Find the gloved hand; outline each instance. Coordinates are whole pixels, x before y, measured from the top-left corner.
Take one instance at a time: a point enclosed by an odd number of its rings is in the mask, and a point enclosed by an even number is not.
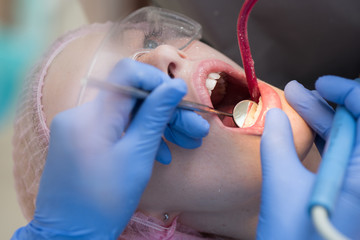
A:
[[[319,235],[315,231],[307,207],[309,199],[315,179],[315,175],[304,168],[298,159],[295,149],[290,125],[285,113],[278,109],[273,109],[267,114],[264,132],[261,143],[261,154],[263,181],[261,207],[257,235],[258,239],[319,239]],[[353,114],[357,121],[357,137],[353,153],[335,211],[331,216],[331,220],[336,228],[342,233],[352,239],[360,239],[360,182],[360,127],[359,123],[360,109],[360,84],[354,81],[332,76],[327,76],[319,79],[316,83],[317,92],[312,92],[305,89],[296,82],[289,83],[285,89],[286,98],[294,108],[322,138],[326,138],[330,131],[334,111],[320,96],[335,103],[344,105]]]
[[[116,239],[124,229],[137,207],[141,196],[150,178],[155,158],[163,163],[169,163],[171,159],[170,152],[162,137],[165,130],[174,142],[183,147],[192,148],[201,146],[201,139],[208,134],[209,127],[208,123],[196,113],[182,110],[174,109],[187,91],[186,84],[181,80],[171,78],[152,66],[129,60],[123,60],[114,68],[108,80],[117,83],[141,88],[152,92],[143,102],[140,107],[136,106],[136,100],[129,97],[102,91],[95,100],[73,109],[63,112],[56,116],[51,125],[51,137],[47,159],[41,180],[34,219],[26,226],[20,229],[14,234],[13,239]],[[129,121],[132,115],[133,119]]]

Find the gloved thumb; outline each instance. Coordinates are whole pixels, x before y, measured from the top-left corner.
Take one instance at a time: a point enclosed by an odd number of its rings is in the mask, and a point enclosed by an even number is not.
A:
[[[281,180],[282,175],[286,179],[292,172],[299,168],[300,162],[295,149],[291,127],[290,123],[285,113],[279,109],[271,109],[266,115],[265,126],[261,141],[261,157],[263,181],[265,185],[269,184],[269,186],[277,186],[278,183],[273,181]]]
[[[309,195],[309,191],[313,178],[308,175],[309,173],[302,165],[297,155],[294,144],[292,131],[290,123],[285,113],[279,109],[270,109],[266,115],[264,132],[261,141],[261,152],[262,174],[263,180],[262,184],[261,203],[259,221],[257,232],[257,239],[271,239],[308,239],[308,231],[302,231],[310,227],[305,203]]]

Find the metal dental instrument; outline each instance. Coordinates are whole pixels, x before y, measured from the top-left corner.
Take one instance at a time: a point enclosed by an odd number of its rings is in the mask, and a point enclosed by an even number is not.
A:
[[[128,86],[119,85],[108,81],[104,81],[93,79],[87,79],[87,84],[90,86],[94,87],[111,92],[124,94],[140,99],[144,99],[151,93],[134,87]],[[233,117],[233,114],[217,110],[211,107],[206,105],[185,100],[182,100],[178,105],[179,108],[187,110],[200,112],[213,114],[222,115],[230,117]]]
[[[248,115],[248,114],[253,108],[257,108],[258,104],[257,105],[254,101],[248,100],[243,100],[236,104],[233,110],[233,119],[236,125],[240,128],[246,127],[245,126],[246,122]]]

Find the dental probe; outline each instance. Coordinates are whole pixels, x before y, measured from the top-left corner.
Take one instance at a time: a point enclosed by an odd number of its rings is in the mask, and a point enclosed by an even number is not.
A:
[[[356,134],[356,121],[350,112],[343,106],[337,106],[337,107],[329,137],[327,140],[320,167],[317,175],[315,184],[309,201],[308,208],[315,226],[320,235],[325,239],[338,240],[343,240],[348,239],[333,226],[329,219],[335,207],[337,199],[343,183],[344,178],[354,146]],[[360,78],[354,80],[360,83]]]
[[[151,93],[134,87],[128,86],[119,85],[108,81],[103,81],[91,78],[87,80],[87,84],[90,86],[116,93],[126,94],[127,95],[140,99],[144,99]],[[202,104],[185,100],[182,100],[178,105],[179,108],[187,110],[200,112],[213,114],[222,115],[230,117],[233,117],[233,114],[217,110],[209,106]]]

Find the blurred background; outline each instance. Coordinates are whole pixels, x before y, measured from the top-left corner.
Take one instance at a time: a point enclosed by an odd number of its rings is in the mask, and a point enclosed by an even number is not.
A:
[[[17,228],[27,224],[19,208],[14,188],[14,182],[12,174],[12,148],[11,141],[13,129],[12,128],[12,122],[15,110],[16,100],[16,95],[26,72],[43,53],[56,38],[69,30],[79,27],[87,23],[87,19],[81,7],[80,2],[73,0],[0,0],[0,190],[1,194],[0,207],[0,239],[9,239]]]

